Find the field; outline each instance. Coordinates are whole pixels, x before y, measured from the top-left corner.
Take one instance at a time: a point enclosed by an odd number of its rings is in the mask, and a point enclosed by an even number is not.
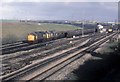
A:
[[[5,43],[9,43],[25,39],[28,33],[34,32],[37,31],[46,31],[53,30],[58,31],[71,30],[80,29],[80,27],[78,27],[70,25],[58,24],[54,24],[40,23],[29,23],[25,22],[13,21],[2,21],[2,37],[0,37],[2,40],[3,45]]]

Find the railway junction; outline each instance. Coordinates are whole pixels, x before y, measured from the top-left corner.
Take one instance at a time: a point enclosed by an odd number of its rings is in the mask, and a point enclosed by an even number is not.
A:
[[[8,81],[15,80],[15,81],[20,80],[25,80],[29,81],[38,80],[62,80],[66,79],[66,78],[70,72],[74,71],[79,66],[83,64],[84,62],[92,57],[91,52],[95,51],[100,45],[104,44],[112,38],[118,37],[119,33],[117,32],[113,32],[115,33],[103,33],[90,34],[84,37],[78,36],[74,38],[64,38],[46,42],[41,43],[29,44],[20,42],[12,44],[5,45],[3,46],[4,52],[3,52],[4,54],[0,56],[2,59],[2,72],[0,78],[1,79],[4,81]],[[72,65],[74,66],[70,68],[65,73],[64,70],[61,74],[61,71],[66,69],[66,68],[71,66]],[[59,77],[54,77],[57,75]],[[77,64],[74,63],[76,62]]]

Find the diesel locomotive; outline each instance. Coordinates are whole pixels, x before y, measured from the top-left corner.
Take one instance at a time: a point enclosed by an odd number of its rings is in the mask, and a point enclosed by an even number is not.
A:
[[[80,29],[76,29],[78,30],[63,31],[48,31],[42,32],[44,31],[30,33],[27,35],[27,42],[39,42],[52,40],[62,38],[75,36],[82,35],[82,30]],[[95,32],[95,29],[85,29],[84,32],[84,34],[93,33]]]
[[[112,33],[113,31],[113,29],[112,28],[108,28],[107,31],[108,33]]]

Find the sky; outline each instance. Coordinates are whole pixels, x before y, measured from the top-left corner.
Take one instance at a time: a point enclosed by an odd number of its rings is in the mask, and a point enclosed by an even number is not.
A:
[[[40,20],[87,20],[104,21],[114,21],[118,19],[118,0],[99,0],[66,0],[2,0],[2,4],[0,4],[0,13],[1,11],[0,15],[1,19],[23,19]]]

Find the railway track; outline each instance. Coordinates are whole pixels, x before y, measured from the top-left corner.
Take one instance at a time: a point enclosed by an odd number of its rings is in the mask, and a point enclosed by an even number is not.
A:
[[[52,44],[48,45],[34,50],[29,52],[24,53],[20,54],[22,53],[16,55],[12,54],[8,56],[7,54],[7,57],[3,57],[1,58],[2,60],[3,68],[2,66],[3,70],[2,68],[3,71],[2,72],[6,71],[8,68],[8,72],[11,67],[11,70],[13,66],[11,65],[15,65],[18,63],[21,64],[19,63],[24,64],[31,64],[29,63],[35,60],[43,58],[52,54],[58,51],[60,51],[67,48],[71,47],[72,45],[79,44],[78,42],[82,42],[83,41],[88,37],[84,38],[80,41],[76,40],[72,42],[74,43],[70,44],[69,41],[65,41],[58,43],[59,42]],[[35,55],[33,54],[37,54],[37,55]],[[10,61],[15,61],[13,62]],[[36,53],[40,53],[38,54]],[[14,66],[15,67],[17,66]]]
[[[29,65],[19,70],[13,72],[7,75],[3,76],[1,76],[1,79],[6,80],[19,80],[17,79],[23,80],[27,80],[32,81],[30,80],[38,79],[38,78],[42,80],[43,80],[48,77],[50,75],[54,73],[55,71],[49,74],[48,73],[46,77],[44,75],[44,77],[42,76],[42,74],[45,75],[46,73],[47,72],[48,72],[53,69],[55,69],[55,67],[59,68],[60,69],[65,66],[56,67],[58,66],[61,65],[67,61],[68,60],[70,64],[70,59],[74,60],[79,57],[80,57],[85,54],[87,50],[88,51],[92,49],[95,49],[95,45],[97,47],[102,43],[114,35],[116,34],[112,34],[109,36],[103,37],[103,39],[92,42],[91,43],[90,45],[86,47],[87,46],[81,46],[80,44],[76,46],[72,47],[68,49],[66,49],[60,52],[54,54],[50,57],[46,58],[43,60],[38,60],[32,64]],[[58,70],[57,68],[56,72]],[[83,54],[81,55],[78,54]],[[32,77],[31,75],[32,73]],[[41,77],[42,77],[43,77],[42,79]]]
[[[3,48],[8,47],[13,45],[22,43],[24,41],[19,41],[17,42],[5,44],[2,44],[2,46],[0,46],[0,48]]]
[[[6,73],[11,72],[19,69],[23,67],[21,66],[25,66],[36,60],[41,59],[48,56],[58,52],[58,51],[62,51],[63,50],[71,47],[72,46],[78,45],[80,43],[88,39],[88,37],[83,37],[85,38],[80,38],[82,39],[78,38],[73,40],[71,45],[69,42],[69,39],[68,41],[64,41],[59,43],[58,42],[53,44],[48,45],[34,50],[29,52],[21,53],[16,55],[12,54],[6,57],[2,57],[2,61],[3,67],[2,66],[3,70],[2,68],[3,71],[2,71],[4,75],[4,70],[5,72]],[[13,69],[13,68],[13,67],[17,67],[18,68],[14,68],[15,69],[11,71],[8,70],[12,69]],[[96,40],[101,39],[101,38],[105,36],[105,35],[100,38],[93,39]],[[93,36],[90,36],[89,35],[89,39],[90,37],[94,37]],[[98,36],[94,36],[95,37],[96,37]]]

